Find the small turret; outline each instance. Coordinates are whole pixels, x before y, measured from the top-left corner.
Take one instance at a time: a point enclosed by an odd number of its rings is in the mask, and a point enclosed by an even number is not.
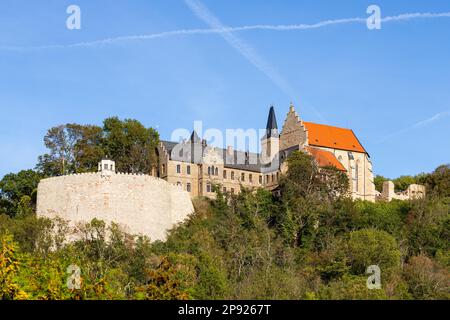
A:
[[[114,161],[110,159],[107,156],[101,160],[98,164],[98,172],[100,172],[102,176],[108,176],[115,173],[115,161]]]

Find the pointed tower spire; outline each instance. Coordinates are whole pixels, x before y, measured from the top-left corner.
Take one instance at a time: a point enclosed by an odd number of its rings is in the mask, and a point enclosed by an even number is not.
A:
[[[197,143],[201,142],[201,140],[198,135],[196,131],[194,129],[190,137],[190,141],[193,143]]]
[[[278,137],[279,136],[278,132],[278,128],[275,113],[274,108],[275,107],[271,106],[269,112],[267,124],[266,129],[266,138],[274,137]]]

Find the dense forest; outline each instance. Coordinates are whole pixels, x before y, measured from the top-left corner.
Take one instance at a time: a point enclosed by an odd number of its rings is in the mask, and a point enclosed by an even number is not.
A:
[[[188,220],[170,230],[166,241],[152,241],[145,237],[126,234],[116,225],[94,220],[77,228],[78,241],[65,242],[69,232],[67,222],[59,219],[50,220],[35,217],[36,186],[41,178],[73,172],[95,171],[98,158],[107,154],[115,159],[119,170],[148,173],[155,160],[154,148],[160,138],[154,129],[145,127],[137,121],[109,118],[104,121],[103,127],[69,124],[49,129],[44,141],[49,152],[39,157],[36,168],[6,175],[0,182],[0,299],[450,299],[450,165],[442,165],[431,173],[408,178],[402,177],[395,181],[397,190],[402,190],[408,179],[427,185],[426,199],[408,201],[376,202],[352,201],[346,194],[348,183],[347,177],[332,168],[318,169],[311,157],[299,151],[290,155],[288,173],[281,177],[279,192],[275,194],[264,190],[245,190],[238,195],[222,194],[220,186],[215,186],[216,199],[199,198],[194,200],[195,211]],[[377,264],[381,270],[381,289],[368,289],[366,268]],[[81,269],[80,289],[67,286],[72,278],[67,268],[74,265]],[[378,187],[384,177],[376,177]]]

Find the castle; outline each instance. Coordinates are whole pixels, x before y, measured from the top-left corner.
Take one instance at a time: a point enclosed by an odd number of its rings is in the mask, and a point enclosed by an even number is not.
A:
[[[388,201],[395,199],[405,200],[424,197],[425,187],[418,185],[411,185],[404,193],[395,193],[393,183],[389,181],[385,182],[381,193],[375,190],[371,161],[369,155],[352,130],[326,125],[302,121],[291,104],[281,131],[279,132],[274,108],[270,107],[265,133],[261,141],[261,154],[235,150],[231,147],[222,149],[207,145],[206,141],[201,139],[194,130],[189,140],[180,142],[161,141],[157,149],[158,163],[149,175],[139,174],[117,173],[114,160],[105,158],[98,163],[98,172],[92,173],[73,174],[43,179],[39,182],[37,196],[37,216],[50,218],[59,217],[69,221],[72,226],[88,222],[95,218],[100,219],[108,223],[115,222],[127,233],[148,235],[152,240],[165,240],[166,232],[194,211],[191,198],[198,196],[215,197],[213,185],[220,185],[225,193],[239,193],[242,188],[276,190],[281,175],[287,172],[287,159],[291,153],[298,150],[310,154],[320,168],[332,166],[346,174],[349,179],[349,193],[353,199],[360,199],[370,201],[381,200]]]
[[[165,240],[166,232],[179,222],[183,221],[189,214],[193,213],[194,209],[189,194],[178,187],[171,184],[164,180],[149,175],[137,174],[117,173],[114,160],[104,159],[98,163],[98,172],[92,173],[73,174],[43,179],[38,184],[36,216],[51,218],[59,217],[69,221],[70,226],[75,227],[79,224],[87,223],[96,218],[108,223],[112,222],[116,223],[125,231],[131,234],[140,234],[148,236],[152,240]]]
[[[372,163],[369,155],[352,130],[300,120],[300,118],[291,104],[280,133],[273,106],[270,108],[266,127],[266,133],[261,141],[261,154],[235,150],[230,146],[225,149],[216,148],[207,145],[194,130],[189,140],[179,143],[168,141],[161,141],[158,150],[159,163],[153,174],[169,182],[180,186],[194,197],[199,196],[214,197],[213,184],[218,184],[222,186],[224,192],[239,193],[242,187],[253,189],[262,187],[271,190],[276,189],[281,174],[285,173],[287,169],[286,159],[293,151],[300,150],[310,154],[315,160],[319,167],[333,166],[339,170],[346,173],[350,181],[349,192],[353,199],[376,201],[376,192],[373,180]]]

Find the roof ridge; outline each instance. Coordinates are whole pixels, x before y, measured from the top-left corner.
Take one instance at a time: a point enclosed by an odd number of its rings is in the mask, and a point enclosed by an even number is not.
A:
[[[354,131],[350,128],[343,127],[332,125],[324,124],[308,121],[303,121],[303,123],[307,123],[317,125],[330,127],[335,128],[347,130]]]

